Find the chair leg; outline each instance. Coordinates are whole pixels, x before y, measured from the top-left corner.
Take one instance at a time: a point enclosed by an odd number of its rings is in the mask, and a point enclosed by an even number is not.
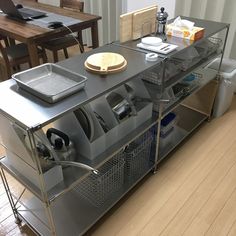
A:
[[[84,48],[82,36],[82,31],[79,31],[77,35],[78,35],[77,38],[78,36],[78,40],[80,44],[80,50],[82,54],[84,52]]]
[[[9,47],[9,43],[8,38],[5,38],[4,36],[4,42],[6,47]]]
[[[47,63],[48,61],[46,51],[47,50],[43,49],[42,56],[43,63]]]
[[[21,70],[20,65],[17,65],[12,67],[14,72],[20,71]]]
[[[64,53],[65,57],[65,58],[69,58],[69,57],[68,53],[67,48],[63,48]]]
[[[10,79],[12,74],[12,69],[9,67],[7,67],[5,72],[6,74],[5,73],[6,77],[4,75],[4,80]]]
[[[58,62],[58,55],[57,51],[53,51],[53,54],[54,62]]]

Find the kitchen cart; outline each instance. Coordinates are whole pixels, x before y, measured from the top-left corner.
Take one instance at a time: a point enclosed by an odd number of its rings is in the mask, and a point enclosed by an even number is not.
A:
[[[140,40],[123,43],[115,42],[58,63],[63,68],[87,77],[85,88],[55,103],[50,103],[20,88],[13,79],[0,83],[1,100],[0,105],[0,116],[1,142],[6,151],[6,156],[1,158],[1,175],[12,209],[17,220],[23,220],[37,233],[41,235],[81,235],[89,229],[148,173],[157,169],[159,163],[192,132],[203,122],[210,118],[212,106],[217,88],[217,72],[207,67],[209,61],[218,56],[223,57],[229,26],[228,24],[196,19],[190,19],[195,21],[196,25],[205,28],[205,33],[203,38],[195,42],[186,41],[180,38],[167,37],[167,42],[178,45],[176,50],[166,55],[159,56],[156,62],[149,62],[145,60],[146,51],[135,47]],[[111,52],[121,54],[128,62],[127,68],[122,72],[100,76],[84,70],[84,62],[88,56],[100,52]],[[73,163],[78,163],[68,166],[60,165],[57,159],[59,154],[55,144],[57,137],[53,141],[47,131],[52,128],[59,130],[67,135],[73,144]],[[17,188],[8,180],[9,176],[13,177],[22,184]],[[30,72],[32,77],[34,71],[34,67]],[[21,75],[27,77],[27,71]]]

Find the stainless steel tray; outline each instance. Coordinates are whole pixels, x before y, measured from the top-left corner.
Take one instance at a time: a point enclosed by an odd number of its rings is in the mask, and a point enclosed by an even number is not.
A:
[[[49,103],[54,103],[78,91],[84,87],[86,83],[87,78],[79,74],[73,72],[57,65],[52,63],[47,63],[12,75],[12,77],[17,83],[19,87],[25,90]]]

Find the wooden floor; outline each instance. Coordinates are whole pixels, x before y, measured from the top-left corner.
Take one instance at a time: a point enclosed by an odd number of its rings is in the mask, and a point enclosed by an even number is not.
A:
[[[213,236],[236,236],[236,98],[234,98],[231,108],[225,115],[208,123],[206,123],[172,154],[171,158],[165,161],[155,175],[150,175],[141,183],[119,204],[91,230],[89,231],[88,235],[104,236],[121,235],[119,236],[144,235],[148,235],[177,236],[181,235],[190,236],[198,236],[202,235]],[[2,183],[0,183],[0,236],[21,235],[30,236],[35,235],[24,225],[20,228],[14,223],[14,219],[4,191]]]

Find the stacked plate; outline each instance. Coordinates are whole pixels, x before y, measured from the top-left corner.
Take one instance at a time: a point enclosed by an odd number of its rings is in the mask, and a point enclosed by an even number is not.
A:
[[[94,123],[91,115],[89,111],[87,111],[85,107],[80,107],[82,108],[77,109],[74,113],[81,126],[89,140],[90,141],[92,141],[94,137]]]

